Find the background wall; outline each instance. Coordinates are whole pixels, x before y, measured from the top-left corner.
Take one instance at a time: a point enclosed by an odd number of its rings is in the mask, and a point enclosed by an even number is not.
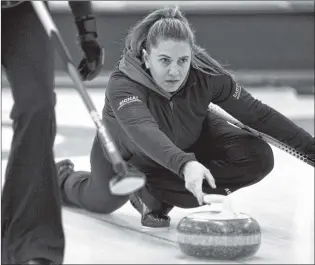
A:
[[[155,9],[168,5],[178,4],[189,20],[196,33],[197,43],[205,49],[216,59],[235,72],[236,76],[244,85],[257,86],[265,85],[284,86],[288,85],[293,86],[301,93],[312,93],[314,89],[314,1],[93,1],[94,9],[97,16],[97,21],[101,44],[106,48],[106,57],[104,69],[104,73],[95,80],[87,83],[87,87],[103,87],[108,78],[108,74],[119,59],[124,45],[124,40],[129,29],[139,20]],[[76,42],[76,28],[67,1],[50,1],[52,15],[76,63],[81,59],[81,51]],[[60,57],[56,53],[56,86],[71,84],[71,79],[62,71]]]
[[[264,5],[258,1],[255,6],[251,0],[247,4],[214,4],[210,2],[190,1],[195,2],[195,7],[182,4],[182,8],[191,24],[195,30],[198,44],[206,48],[211,55],[223,63],[236,70],[246,69],[255,70],[267,70],[271,69],[282,70],[308,70],[314,68],[314,11],[311,6],[301,5],[279,4],[279,2],[266,1],[269,5]],[[130,27],[155,8],[165,6],[169,1],[160,1],[153,5],[149,5],[147,1],[141,2],[137,4],[116,5],[116,9],[112,6],[106,8],[106,4],[101,5],[96,2],[94,8],[97,13],[98,18],[97,22],[100,33],[100,39],[107,52],[105,69],[110,70],[119,58],[124,44],[124,39]],[[72,21],[71,13],[60,7],[52,6],[53,16],[73,55],[77,55],[79,51],[75,42],[76,30]]]

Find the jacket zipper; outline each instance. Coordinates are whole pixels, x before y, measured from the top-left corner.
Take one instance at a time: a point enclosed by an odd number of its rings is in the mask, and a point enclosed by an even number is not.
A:
[[[170,101],[169,102],[171,110],[172,116],[174,123],[175,133],[174,133],[175,135],[174,144],[176,144],[178,139],[177,140],[178,136],[178,130],[176,120],[173,112],[174,106],[174,102],[173,104],[172,98],[168,100]]]

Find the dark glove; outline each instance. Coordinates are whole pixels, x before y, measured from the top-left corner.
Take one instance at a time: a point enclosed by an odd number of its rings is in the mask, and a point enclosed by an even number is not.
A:
[[[308,157],[310,159],[315,162],[315,137],[313,137],[312,141],[309,143],[305,149],[305,153]]]
[[[84,57],[81,61],[78,67],[79,72],[83,81],[90,80],[94,79],[100,72],[104,64],[105,51],[99,44],[97,40],[96,23],[94,16],[84,16],[76,19],[76,24],[78,29],[79,35],[79,43],[84,53]]]

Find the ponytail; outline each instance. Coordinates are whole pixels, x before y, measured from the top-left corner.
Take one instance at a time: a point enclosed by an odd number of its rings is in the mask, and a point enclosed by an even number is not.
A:
[[[149,53],[151,46],[155,47],[159,40],[175,39],[181,41],[188,41],[192,48],[192,67],[204,73],[212,75],[220,75],[222,74],[231,75],[221,64],[214,59],[202,48],[195,44],[195,35],[187,19],[182,14],[178,7],[166,8],[159,9],[151,13],[135,25],[129,32],[125,41],[124,55],[128,52],[132,54],[132,55],[141,59],[142,51],[145,48]]]

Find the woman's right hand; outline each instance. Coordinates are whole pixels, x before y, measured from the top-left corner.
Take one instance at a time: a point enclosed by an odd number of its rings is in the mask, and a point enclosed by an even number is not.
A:
[[[200,163],[196,161],[190,161],[185,164],[183,171],[186,189],[190,191],[197,199],[199,203],[199,205],[203,205],[203,200],[204,194],[202,190],[202,187],[203,179],[207,179],[208,182],[211,187],[215,189],[216,188],[215,181],[215,180],[209,170],[204,166]]]

